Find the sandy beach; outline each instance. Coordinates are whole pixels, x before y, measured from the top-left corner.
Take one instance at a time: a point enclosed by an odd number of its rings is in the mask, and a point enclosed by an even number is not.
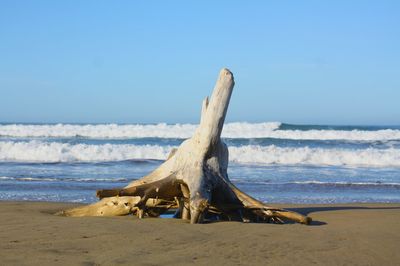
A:
[[[104,218],[95,217],[75,218],[60,217],[51,215],[59,210],[76,205],[65,203],[33,202],[0,202],[0,237],[1,241],[0,246],[1,265],[190,265],[287,265],[291,264],[302,265],[398,265],[400,258],[398,246],[400,242],[400,204],[349,204],[327,205],[279,205],[310,215],[314,220],[311,226],[296,224],[247,224],[235,222],[218,222],[210,224],[190,225],[181,220],[149,218],[140,220],[132,216]]]

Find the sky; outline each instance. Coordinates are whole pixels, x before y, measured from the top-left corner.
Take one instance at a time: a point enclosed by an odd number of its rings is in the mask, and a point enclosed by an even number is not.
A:
[[[40,1],[0,0],[0,122],[51,123],[198,123],[202,99],[211,93],[220,69],[227,66],[233,73],[236,82],[226,121],[240,121],[259,122],[276,121],[298,124],[383,125],[400,125],[400,1],[184,1]]]

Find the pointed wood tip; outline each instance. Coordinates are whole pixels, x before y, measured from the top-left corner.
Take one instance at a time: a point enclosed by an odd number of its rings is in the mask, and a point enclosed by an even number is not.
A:
[[[234,77],[232,72],[227,68],[222,68],[219,74],[218,82],[228,82],[234,84]]]
[[[228,75],[233,76],[232,72],[227,68],[222,68],[220,72],[220,76],[224,76]]]

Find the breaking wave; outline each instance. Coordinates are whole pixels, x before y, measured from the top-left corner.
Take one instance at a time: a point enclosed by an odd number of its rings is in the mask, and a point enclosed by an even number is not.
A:
[[[114,124],[96,124],[78,125],[72,124],[40,125],[10,124],[4,125],[0,125],[0,137],[23,137],[27,138],[34,137],[71,138],[78,137],[100,139],[116,139],[139,138],[190,138],[198,125],[192,124],[169,124],[161,123],[159,124],[128,124],[124,125]],[[363,141],[386,140],[396,140],[400,139],[400,129],[387,129],[369,130],[355,129],[351,130],[325,129],[310,129],[306,130],[298,129],[287,129],[283,130],[280,122],[250,123],[244,122],[226,123],[221,136],[227,138],[267,138],[288,139],[311,140],[358,140]]]
[[[33,140],[28,142],[14,142],[10,141],[0,142],[0,161],[13,161],[36,162],[85,162],[108,161],[120,161],[132,159],[156,159],[161,160],[166,158],[172,148],[171,146],[145,145],[135,145],[125,144],[121,145],[113,144],[91,145],[85,144],[76,144],[74,145],[66,143],[46,142],[37,141]]]
[[[385,149],[377,149],[373,148],[361,149],[347,149],[335,148],[329,149],[305,147],[280,147],[273,145],[264,146],[252,145],[246,145],[237,147],[229,147],[230,161],[235,163],[256,164],[313,165],[354,166],[377,167],[400,167],[400,149],[391,148]],[[120,144],[103,144],[99,145],[79,144],[73,144],[53,142],[45,142],[35,140],[27,142],[22,142],[4,141],[0,142],[0,161],[7,162],[86,162],[109,161],[120,161],[136,159],[149,159],[164,160],[168,155],[173,146],[146,145]]]
[[[277,164],[294,165],[298,164],[303,165],[322,165],[345,166],[385,167],[400,167],[400,149],[388,148],[390,149],[376,149],[372,148],[362,149],[344,149],[336,148],[330,149],[303,147],[278,147],[274,145],[262,146],[247,145],[249,146],[233,147],[229,147],[230,157],[231,161],[241,163]]]
[[[23,125],[19,124],[5,125],[0,125],[0,136],[15,137],[61,137],[65,138],[78,137],[105,139],[147,138],[187,138],[191,137],[198,125],[192,124],[175,124],[171,125],[164,123],[158,124],[135,124],[129,125],[107,124],[95,124],[79,125],[67,124],[45,125]],[[223,136],[230,138],[241,138],[254,137],[255,132],[261,136],[278,128],[282,123],[275,122],[251,124],[251,123],[238,123],[227,123],[224,127]]]

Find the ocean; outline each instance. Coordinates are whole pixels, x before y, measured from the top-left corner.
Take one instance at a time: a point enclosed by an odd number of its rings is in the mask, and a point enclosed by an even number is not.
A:
[[[267,203],[321,203],[400,202],[400,126],[341,126],[295,125],[276,122],[254,123],[236,122],[225,124],[222,136],[229,148],[229,178],[243,191]],[[11,124],[1,123],[0,128],[0,200],[22,200],[76,202],[96,202],[95,191],[98,189],[122,187],[132,180],[142,177],[160,165],[172,148],[177,147],[185,139],[192,135],[197,125],[190,124]]]

